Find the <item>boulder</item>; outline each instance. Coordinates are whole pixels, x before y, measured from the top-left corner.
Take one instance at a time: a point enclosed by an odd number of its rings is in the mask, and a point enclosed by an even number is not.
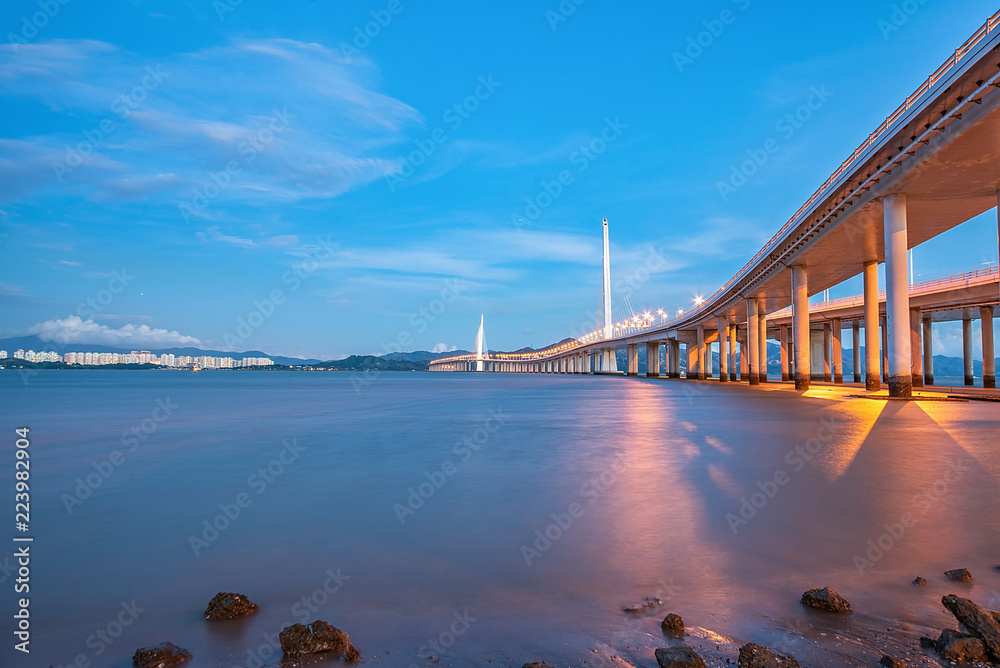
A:
[[[852,605],[835,590],[829,587],[825,587],[821,589],[813,589],[806,592],[802,595],[801,603],[808,606],[836,613],[848,613],[852,612]]]
[[[177,646],[170,642],[165,642],[155,646],[137,649],[133,656],[133,664],[139,668],[166,668],[179,665],[192,659],[191,653],[184,649]]]
[[[989,611],[979,606],[970,600],[952,595],[947,595],[942,598],[942,603],[971,634],[983,641],[990,660],[996,663],[1000,663],[1000,621]]]
[[[544,661],[538,662],[533,661],[528,663],[523,664],[522,668],[553,668]]]
[[[315,653],[332,652],[350,662],[361,662],[361,653],[351,644],[348,634],[332,626],[325,621],[317,620],[309,624],[297,624],[284,628],[279,635],[280,646],[286,657],[297,657]]]
[[[798,662],[792,658],[775,652],[765,647],[752,643],[748,643],[740,648],[738,662],[738,668],[799,668]]]
[[[925,586],[927,583],[926,579],[925,579],[921,577],[918,577],[913,580],[912,584],[916,586]]]
[[[670,613],[661,621],[661,628],[664,633],[675,634],[683,634],[685,627],[682,617],[674,613]]]
[[[236,593],[220,592],[211,599],[205,611],[205,618],[211,620],[229,620],[244,617],[254,613],[260,608],[257,604],[252,602],[244,595]]]
[[[659,648],[655,650],[655,657],[660,668],[706,668],[706,664],[701,658],[692,648],[684,646],[679,646],[668,648]]]
[[[662,599],[650,597],[646,597],[642,602],[622,608],[625,613],[641,613],[663,604]]]
[[[899,658],[886,654],[881,659],[879,663],[880,668],[907,668],[907,664]]]
[[[987,657],[986,649],[982,640],[976,637],[961,633],[956,630],[947,629],[942,631],[940,636],[935,644],[935,648],[941,658],[947,661],[966,662],[985,661]]]
[[[973,579],[971,574],[967,569],[963,568],[961,569],[957,569],[946,571],[944,574],[949,581],[963,583],[970,583]]]

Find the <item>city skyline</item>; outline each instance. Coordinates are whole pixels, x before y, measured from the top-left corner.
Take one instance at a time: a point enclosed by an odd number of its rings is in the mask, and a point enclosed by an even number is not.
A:
[[[618,8],[538,2],[516,8],[460,7],[445,10],[393,2],[334,8],[315,3],[281,10],[223,3],[196,8],[159,4],[118,8],[122,22],[107,22],[93,6],[62,5],[40,26],[38,3],[16,3],[2,10],[11,35],[0,49],[5,76],[0,83],[9,119],[0,142],[0,249],[8,272],[0,279],[1,337],[36,334],[67,345],[96,343],[149,347],[193,346],[327,359],[389,351],[470,349],[481,312],[494,349],[538,348],[584,332],[599,306],[601,217],[610,219],[613,281],[636,309],[687,309],[740,268],[877,124],[994,10],[985,2],[962,2],[962,11],[922,4],[905,13],[893,4],[768,9],[743,0],[690,8]],[[915,282],[996,264],[996,216],[991,211],[914,250]],[[935,349],[954,356],[962,349],[958,327],[938,326]],[[158,38],[159,26],[188,27],[181,41]],[[861,293],[858,279],[830,290],[833,298]],[[726,105],[702,104],[708,93],[725,95]]]

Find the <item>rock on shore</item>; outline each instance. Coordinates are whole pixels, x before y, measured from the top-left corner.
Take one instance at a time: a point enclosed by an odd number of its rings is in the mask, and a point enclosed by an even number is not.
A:
[[[944,629],[935,644],[935,648],[942,659],[949,661],[963,662],[985,661],[987,655],[985,646],[982,640],[974,636],[961,633],[956,630]]]
[[[653,597],[646,597],[642,602],[628,606],[622,608],[624,612],[636,614],[637,613],[641,613],[663,604],[661,599]]]
[[[260,608],[257,604],[252,602],[244,595],[236,593],[220,592],[213,597],[206,608],[205,617],[210,620],[229,620],[244,617],[254,613]]]
[[[825,587],[820,589],[812,589],[804,593],[801,599],[801,603],[808,606],[836,613],[848,613],[852,612],[852,605],[835,590],[829,587]]]
[[[660,668],[706,668],[706,665],[702,658],[691,648],[686,646],[680,646],[668,648],[659,648],[655,650],[655,657]]]
[[[192,659],[191,653],[184,649],[177,646],[170,642],[165,642],[152,647],[137,649],[133,657],[133,664],[139,668],[165,668],[178,665]]]
[[[748,643],[740,648],[738,662],[738,668],[799,668],[800,664],[793,658],[780,654],[760,645],[753,643]]]
[[[951,595],[947,595],[942,598],[942,603],[971,634],[982,641],[991,661],[995,663],[1000,663],[1000,621],[995,614],[979,606],[971,600]]]
[[[661,629],[664,633],[671,634],[683,634],[685,629],[684,621],[681,616],[670,612],[661,622]]]
[[[321,620],[316,620],[309,625],[295,624],[282,630],[279,635],[281,649],[287,657],[297,657],[315,653],[332,652],[350,662],[361,662],[361,654],[351,643],[348,634]]]

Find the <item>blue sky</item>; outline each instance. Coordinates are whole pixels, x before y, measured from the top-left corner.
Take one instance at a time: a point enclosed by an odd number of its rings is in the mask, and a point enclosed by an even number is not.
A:
[[[997,8],[987,1],[909,2],[906,13],[887,2],[779,3],[739,0],[676,4],[533,1],[502,3],[392,1],[267,3],[244,1],[103,2],[10,0],[0,10],[0,267],[0,337],[35,332],[73,342],[128,342],[141,347],[184,345],[328,358],[393,350],[470,348],[482,312],[491,349],[540,346],[587,330],[599,301],[601,217],[610,219],[614,283],[627,285],[635,308],[688,308],[697,294],[710,294],[741,267],[869,133]],[[996,264],[996,213],[990,212],[914,250],[917,281]],[[744,156],[770,139],[780,147],[744,186],[722,197],[717,185]],[[821,101],[809,120],[791,128],[781,120],[811,99]],[[941,351],[958,354],[957,329],[941,328]],[[833,297],[857,294],[861,285],[852,281],[831,291]]]

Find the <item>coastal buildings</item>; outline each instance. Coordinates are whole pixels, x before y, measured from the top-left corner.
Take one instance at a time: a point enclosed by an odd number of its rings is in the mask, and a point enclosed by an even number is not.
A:
[[[62,355],[53,351],[36,352],[32,350],[26,351],[18,348],[11,357],[35,363],[46,362],[62,362],[72,365],[96,366],[126,364],[153,364],[173,368],[229,369],[268,366],[273,366],[274,362],[268,357],[247,357],[237,360],[231,357],[203,356],[177,356],[173,354],[156,355],[148,351],[132,351],[128,353],[90,352],[69,352]],[[8,355],[7,351],[0,349],[0,359],[6,359]]]

